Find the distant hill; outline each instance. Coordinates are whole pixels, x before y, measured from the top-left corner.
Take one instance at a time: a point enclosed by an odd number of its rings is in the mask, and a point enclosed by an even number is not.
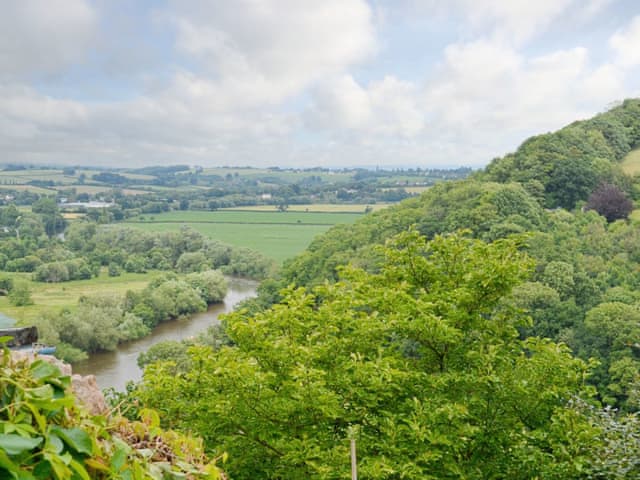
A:
[[[618,106],[606,112],[584,121],[577,121],[553,133],[548,133],[528,138],[515,152],[493,160],[485,170],[484,176],[487,180],[499,182],[521,182],[529,192],[544,199],[544,206],[550,208],[561,207],[569,209],[574,208],[577,202],[586,200],[591,192],[601,183],[614,183],[630,192],[631,181],[622,167],[622,162],[629,153],[640,145],[640,99],[627,99]]]

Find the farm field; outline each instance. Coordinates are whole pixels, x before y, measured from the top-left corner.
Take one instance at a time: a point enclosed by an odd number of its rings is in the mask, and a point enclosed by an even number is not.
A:
[[[428,189],[432,187],[426,186],[411,186],[409,187],[404,187],[404,190],[408,192],[406,193],[417,194],[421,194],[428,190]]]
[[[55,195],[56,191],[53,189],[49,189],[31,185],[4,184],[0,184],[0,191],[4,190],[11,191],[29,191],[35,193],[46,195]]]
[[[159,223],[168,223],[172,222],[185,223],[211,223],[276,224],[333,225],[337,223],[351,223],[360,218],[364,213],[322,212],[288,211],[280,212],[273,209],[268,211],[252,211],[230,210],[206,211],[175,211],[157,214],[148,214],[133,218],[128,222]]]
[[[182,226],[186,225],[208,237],[230,245],[249,248],[259,252],[277,262],[281,262],[303,251],[309,244],[315,236],[328,230],[332,225],[320,225],[270,224],[191,223],[187,222],[181,223],[130,223],[129,226],[155,232],[179,231]]]
[[[257,251],[268,257],[280,262],[297,254],[305,249],[316,235],[324,232],[334,225],[340,223],[352,223],[364,214],[334,212],[330,213],[258,211],[225,211],[205,212],[185,211],[183,212],[171,212],[140,217],[124,224],[149,231],[179,231],[185,224],[208,237],[231,245],[249,248]]]
[[[67,190],[71,188],[75,189],[76,193],[85,193],[93,195],[108,192],[112,192],[115,188],[110,186],[90,185],[70,185],[65,187],[61,186],[51,187],[57,190]],[[125,189],[120,189],[124,195],[134,195],[145,194],[149,193],[149,191],[124,188]]]
[[[378,211],[390,205],[386,203],[380,203],[371,205],[361,204],[311,204],[289,205],[286,212],[305,212],[316,213],[320,212],[329,213],[354,213],[363,214],[368,207],[373,211]],[[248,211],[273,212],[277,210],[277,207],[273,205],[256,205],[258,206],[235,207],[220,209],[223,211]]]
[[[353,177],[353,173],[346,173],[308,170],[309,171],[298,171],[276,170],[253,168],[232,168],[219,167],[215,168],[206,168],[200,173],[203,175],[217,175],[223,177],[229,174],[247,179],[253,179],[260,180],[264,182],[271,178],[277,183],[283,182],[288,183],[295,183],[313,176],[321,178],[323,182],[340,183],[351,181]]]
[[[640,147],[628,153],[624,159],[621,165],[624,172],[630,175],[634,175],[640,173]]]
[[[99,277],[90,279],[56,283],[32,282],[30,273],[21,273],[3,272],[2,276],[10,277],[16,279],[20,278],[28,282],[34,304],[29,306],[17,307],[10,304],[6,296],[0,296],[0,312],[5,315],[14,319],[20,323],[31,320],[39,316],[43,312],[65,308],[74,309],[80,297],[84,295],[107,294],[111,293],[122,295],[128,290],[142,290],[154,278],[162,274],[161,272],[149,272],[144,274],[124,273],[117,277],[109,277],[104,268]]]

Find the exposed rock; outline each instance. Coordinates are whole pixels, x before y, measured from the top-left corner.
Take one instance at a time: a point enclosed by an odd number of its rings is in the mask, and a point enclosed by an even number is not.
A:
[[[72,390],[78,401],[82,404],[93,414],[105,413],[108,409],[102,392],[98,386],[94,375],[83,376],[72,373],[72,367],[68,364],[53,356],[47,355],[38,355],[28,351],[10,351],[14,361],[20,361],[25,360],[32,362],[37,358],[48,362],[58,367],[63,375],[71,377],[72,383]]]
[[[81,376],[75,373],[72,377],[72,389],[77,398],[87,407],[92,414],[99,414],[104,413],[108,410],[103,393],[98,386],[94,375]]]

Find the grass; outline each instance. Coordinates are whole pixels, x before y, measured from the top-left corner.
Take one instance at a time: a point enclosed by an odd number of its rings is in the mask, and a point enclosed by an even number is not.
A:
[[[145,274],[125,273],[118,277],[109,277],[104,268],[99,277],[93,279],[56,283],[31,282],[31,274],[3,272],[2,276],[9,276],[15,279],[19,278],[28,282],[32,293],[33,305],[21,307],[16,307],[10,304],[8,298],[0,295],[0,312],[15,319],[20,323],[27,322],[39,316],[44,312],[53,310],[57,311],[63,308],[74,309],[81,296],[100,293],[124,295],[127,290],[142,290],[154,278],[162,274],[158,272],[150,272]]]
[[[319,212],[290,211],[284,212],[270,211],[251,211],[223,210],[225,211],[203,212],[195,211],[173,212],[151,215],[145,215],[125,224],[148,231],[179,231],[185,224],[208,237],[231,245],[249,248],[279,262],[296,255],[305,249],[316,235],[323,233],[337,223],[352,223],[362,217],[363,213]]]
[[[186,225],[208,237],[234,246],[250,248],[276,261],[280,262],[297,254],[304,250],[316,235],[320,234],[332,227],[328,225],[314,225],[304,224],[300,225],[266,224],[228,224],[206,223],[133,223],[128,226],[154,232],[179,231],[182,226]]]
[[[624,172],[630,175],[640,174],[640,148],[630,151],[623,160],[621,165]]]
[[[228,223],[251,224],[272,224],[295,225],[299,224],[310,225],[333,225],[337,223],[351,223],[361,217],[363,213],[321,212],[290,211],[280,212],[274,209],[269,211],[247,211],[231,210],[209,211],[176,211],[158,214],[148,214],[133,218],[134,222],[140,221],[146,223],[205,223],[224,224]]]
[[[361,204],[312,204],[290,205],[286,212],[334,213],[355,213],[360,214],[364,213],[367,206],[373,211],[381,210],[390,204],[380,203],[371,205]],[[241,211],[272,212],[277,211],[277,207],[273,205],[258,205],[256,206],[236,207],[221,209],[225,211]]]
[[[52,189],[43,188],[31,185],[17,185],[19,184],[8,185],[0,184],[0,190],[19,191],[28,191],[40,194],[47,195],[55,195],[56,191]]]
[[[414,186],[410,187],[404,187],[404,190],[412,194],[421,194],[431,188],[432,187],[426,186]]]

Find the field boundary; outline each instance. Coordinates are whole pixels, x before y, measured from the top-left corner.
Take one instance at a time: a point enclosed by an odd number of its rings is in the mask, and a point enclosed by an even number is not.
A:
[[[292,222],[251,222],[229,221],[216,221],[194,220],[165,220],[133,221],[129,220],[126,222],[121,222],[126,225],[129,224],[225,224],[248,225],[281,225],[304,226],[332,226],[336,223],[311,223],[298,221]]]

